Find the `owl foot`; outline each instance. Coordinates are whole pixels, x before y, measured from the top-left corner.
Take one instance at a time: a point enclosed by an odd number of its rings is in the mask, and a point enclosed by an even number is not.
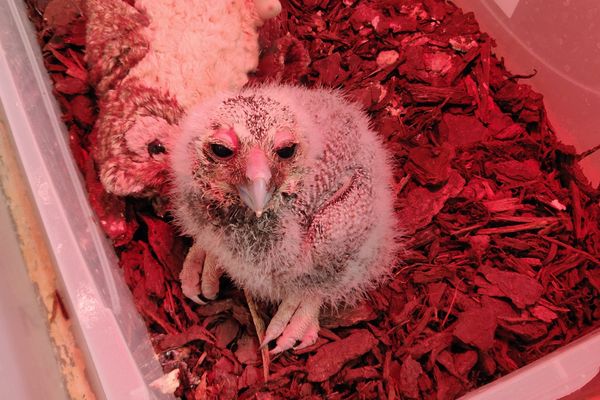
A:
[[[276,347],[270,351],[273,354],[277,354],[289,349],[301,349],[309,346],[315,343],[318,337],[320,308],[322,303],[320,298],[303,299],[301,300],[295,297],[291,297],[284,300],[281,304],[277,312],[271,321],[266,331],[265,337],[261,346],[265,346],[271,341],[276,339]]]
[[[215,299],[219,290],[219,280],[223,272],[217,261],[212,255],[205,252],[198,244],[194,244],[190,249],[184,262],[180,277],[183,292],[186,297],[199,304],[205,304],[211,300]]]

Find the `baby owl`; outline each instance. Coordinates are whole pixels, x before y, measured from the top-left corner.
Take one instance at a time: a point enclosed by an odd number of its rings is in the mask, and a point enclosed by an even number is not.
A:
[[[249,87],[236,94],[222,94],[192,109],[182,124],[182,133],[176,137],[171,156],[174,183],[172,197],[175,218],[184,233],[193,237],[194,244],[187,256],[181,275],[183,292],[199,304],[205,299],[214,299],[218,293],[219,277],[224,273],[256,299],[280,304],[267,329],[263,345],[276,340],[274,353],[311,346],[318,338],[320,309],[323,305],[336,306],[343,302],[352,304],[390,273],[397,253],[397,221],[394,213],[390,156],[369,125],[368,118],[358,107],[331,90],[281,86]]]

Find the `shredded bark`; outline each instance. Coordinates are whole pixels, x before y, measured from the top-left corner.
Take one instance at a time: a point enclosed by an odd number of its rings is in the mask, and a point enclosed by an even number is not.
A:
[[[540,95],[520,80],[523,76],[511,74],[493,53],[494,40],[480,31],[474,16],[442,0],[374,1],[286,0],[281,15],[260,28],[261,61],[252,82],[270,81],[336,87],[369,111],[374,127],[395,155],[397,211],[404,222],[405,246],[398,269],[389,283],[370,293],[369,299],[357,308],[324,317],[318,342],[306,350],[285,353],[268,363],[261,356],[253,320],[272,315],[273,310],[261,304],[250,313],[243,293],[225,279],[217,301],[201,306],[184,298],[177,277],[190,240],[179,237],[157,204],[143,199],[120,198],[103,191],[91,156],[94,146],[95,98],[84,63],[85,18],[68,0],[26,0],[69,132],[72,152],[85,180],[91,204],[106,234],[113,241],[124,276],[147,326],[166,374],[177,369],[179,384],[174,394],[187,399],[390,398],[452,399],[527,364],[600,326],[600,191],[589,184],[577,162],[598,148],[580,154],[557,141]]]

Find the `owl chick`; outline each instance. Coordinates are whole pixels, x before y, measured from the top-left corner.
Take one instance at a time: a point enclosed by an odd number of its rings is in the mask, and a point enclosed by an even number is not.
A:
[[[176,123],[189,106],[222,90],[238,90],[248,81],[248,73],[257,67],[259,50],[257,27],[280,12],[282,7],[278,0],[173,0],[167,1],[145,0],[85,0],[83,4],[86,18],[86,59],[89,66],[89,77],[98,98],[99,114],[95,127],[98,139],[93,155],[99,168],[100,179],[107,191],[120,196],[162,197],[167,173],[165,154],[169,152],[168,138],[177,132]]]
[[[336,306],[343,302],[352,304],[390,273],[397,251],[397,223],[393,208],[392,175],[389,154],[370,127],[368,119],[358,106],[347,101],[334,91],[322,89],[314,90],[288,86],[251,87],[235,94],[223,94],[191,110],[182,124],[182,133],[177,136],[171,156],[174,186],[172,199],[176,221],[184,233],[193,237],[194,243],[187,257],[181,276],[184,294],[198,302],[203,298],[212,299],[217,295],[220,275],[224,272],[239,286],[257,299],[280,304],[267,329],[262,346],[276,339],[275,353],[292,348],[297,349],[312,345],[318,337],[320,309],[323,305]]]

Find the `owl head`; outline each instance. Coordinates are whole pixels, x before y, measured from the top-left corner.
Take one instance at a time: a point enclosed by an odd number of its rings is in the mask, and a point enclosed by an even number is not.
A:
[[[96,126],[98,138],[98,148],[95,154],[99,168],[100,178],[106,190],[118,195],[145,196],[154,195],[161,192],[167,180],[168,174],[167,157],[172,136],[180,132],[177,124],[184,113],[176,99],[157,90],[140,85],[127,84],[108,94],[101,103],[101,113]]]
[[[310,159],[314,157],[315,144],[311,140],[310,131],[316,128],[306,123],[307,119],[293,105],[293,100],[264,89],[249,89],[236,94],[222,95],[191,110],[182,124],[182,132],[173,148],[172,162],[177,184],[224,208],[240,207],[252,212],[259,219],[263,213],[275,210],[286,198],[293,197],[303,184],[303,179],[310,166]]]

